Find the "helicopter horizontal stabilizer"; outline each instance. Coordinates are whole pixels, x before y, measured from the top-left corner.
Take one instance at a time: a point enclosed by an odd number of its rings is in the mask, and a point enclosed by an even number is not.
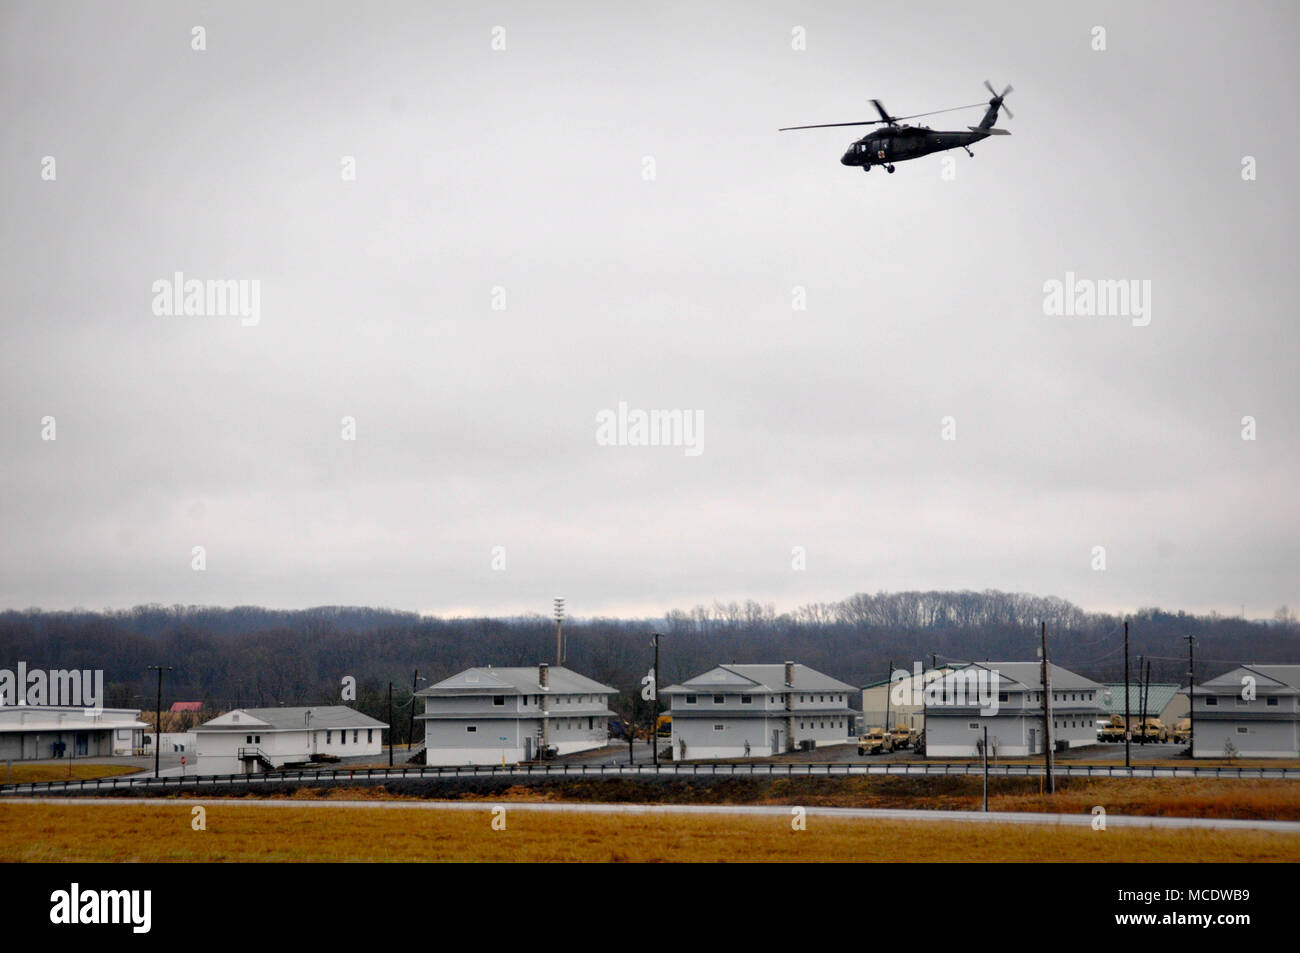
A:
[[[983,128],[975,126],[970,126],[969,129],[973,132],[982,132],[991,135],[1011,135],[1010,131],[1002,128],[988,127]]]

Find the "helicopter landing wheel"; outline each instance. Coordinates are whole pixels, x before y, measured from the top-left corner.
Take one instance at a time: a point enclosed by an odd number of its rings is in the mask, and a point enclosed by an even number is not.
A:
[[[893,174],[895,171],[895,166],[891,164],[885,167],[888,173]]]

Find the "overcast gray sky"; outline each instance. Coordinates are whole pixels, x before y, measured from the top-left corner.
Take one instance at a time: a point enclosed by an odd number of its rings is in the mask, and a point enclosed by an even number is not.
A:
[[[876,589],[993,588],[1059,595],[1096,610],[1153,606],[1262,615],[1300,602],[1300,386],[1297,382],[1297,7],[1290,3],[559,3],[0,4],[4,329],[0,360],[0,606],[121,607],[144,602],[269,605],[365,604],[450,613],[544,612],[557,594],[578,614],[654,614],[704,601],[754,598],[784,608]],[[983,80],[1014,85],[1007,136],[953,154],[954,179],[936,155],[865,174],[837,161],[861,128],[777,133],[778,126],[872,118],[871,96],[901,115],[984,100]],[[1151,281],[1150,321],[1044,314],[1044,282],[1078,278]],[[260,317],[155,315],[153,282],[173,276],[260,281]],[[596,414],[627,406],[703,413],[703,449],[598,445]],[[974,109],[922,121],[957,130],[980,120]],[[1255,156],[1257,180],[1242,180],[1243,156]]]

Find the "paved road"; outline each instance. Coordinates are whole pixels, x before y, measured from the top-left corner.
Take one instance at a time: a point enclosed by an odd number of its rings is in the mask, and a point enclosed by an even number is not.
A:
[[[380,810],[490,811],[493,807],[504,806],[511,812],[602,814],[722,815],[791,817],[794,806],[778,806],[528,802],[483,800],[477,801],[316,801],[185,799],[183,806],[199,804],[216,808],[235,806],[274,809],[321,809],[360,808]],[[1042,826],[1092,827],[1093,815],[1022,812],[999,812],[808,807],[802,809],[807,816],[861,820],[1003,823]],[[1151,817],[1109,814],[1105,818],[1106,828],[1131,827],[1178,829],[1262,830],[1277,833],[1300,833],[1300,821],[1274,821],[1254,819]],[[149,798],[34,798],[14,797],[3,802],[50,805],[135,805],[178,806],[177,799]]]

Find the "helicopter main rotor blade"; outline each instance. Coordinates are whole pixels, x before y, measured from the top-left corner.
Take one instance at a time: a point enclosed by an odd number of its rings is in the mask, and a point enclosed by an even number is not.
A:
[[[977,103],[959,107],[956,107],[900,117],[893,117],[897,120],[903,120],[939,114],[973,108],[982,107],[986,105],[985,103]]]
[[[881,122],[891,123],[895,122],[895,119],[889,115],[879,99],[872,99],[871,101],[881,118]]]
[[[787,131],[817,128],[824,128],[880,124],[882,120],[874,120],[868,121],[841,123],[804,125],[792,127],[783,127],[777,131]]]
[[[901,117],[892,117],[888,120],[877,120],[841,123],[804,125],[792,127],[783,127],[777,131],[785,131],[816,128],[826,128],[877,124],[915,118],[972,108],[983,107],[985,103],[974,104]]]

